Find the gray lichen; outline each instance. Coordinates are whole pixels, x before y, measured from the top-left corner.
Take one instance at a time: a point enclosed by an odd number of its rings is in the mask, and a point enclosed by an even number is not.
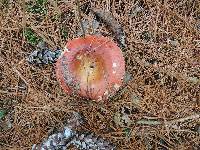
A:
[[[32,150],[67,150],[70,145],[72,145],[79,149],[80,150],[112,150],[116,149],[114,145],[99,136],[97,136],[92,133],[83,132],[79,132],[74,129],[75,127],[80,125],[84,122],[83,121],[79,114],[75,112],[74,111],[73,115],[69,121],[68,119],[68,123],[61,132],[56,133],[51,135],[41,143],[39,144],[35,144],[32,146]]]
[[[32,64],[38,65],[43,64],[51,64],[55,63],[57,59],[58,59],[61,54],[62,50],[58,49],[54,51],[50,50],[45,44],[44,42],[39,42],[37,46],[37,49],[30,54],[27,58],[27,61]]]

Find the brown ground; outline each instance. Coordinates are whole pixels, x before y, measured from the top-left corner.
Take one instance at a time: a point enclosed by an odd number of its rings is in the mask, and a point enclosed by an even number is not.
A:
[[[24,34],[26,27],[30,27],[35,33],[46,41],[51,48],[59,47],[63,47],[66,41],[61,35],[61,30],[64,26],[68,31],[68,40],[77,37],[77,32],[80,28],[78,23],[76,7],[74,0],[49,0],[45,7],[48,10],[46,15],[34,14],[25,10],[25,0],[18,2],[8,2],[1,0],[0,7],[0,93],[1,106],[10,111],[9,114],[5,117],[1,124],[0,139],[0,149],[30,149],[33,144],[40,142],[55,128],[59,128],[63,127],[70,112],[74,110],[82,113],[87,123],[80,128],[94,132],[98,135],[107,138],[115,144],[120,149],[193,149],[195,150],[200,149],[200,116],[200,95],[199,97],[200,86],[200,1],[196,0],[148,0],[144,1],[140,0],[101,0],[95,1],[91,0],[91,7],[110,11],[122,26],[126,34],[127,47],[123,50],[126,62],[126,69],[132,76],[131,80],[120,90],[120,92],[105,104],[100,104],[83,100],[81,98],[64,94],[55,77],[54,66],[39,67],[28,64],[25,59],[28,54],[34,50],[34,45],[29,44]],[[105,36],[114,37],[102,23],[98,30]],[[12,127],[3,127],[6,120],[12,121]],[[89,15],[83,14],[83,18],[94,19]],[[88,2],[82,0],[81,4]]]

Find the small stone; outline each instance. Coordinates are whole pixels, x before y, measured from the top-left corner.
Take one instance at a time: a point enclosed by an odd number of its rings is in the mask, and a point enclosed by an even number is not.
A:
[[[60,56],[61,52],[61,50],[51,51],[52,50],[45,48],[47,49],[41,49],[33,51],[29,56],[28,55],[27,61],[32,64],[50,64],[55,63],[59,56]]]
[[[86,143],[84,142],[82,142],[82,148],[85,149],[86,149]]]
[[[75,143],[74,144],[79,147],[81,146],[81,142],[79,141],[75,141]]]
[[[67,127],[65,127],[64,132],[65,138],[70,138],[73,134],[73,132],[71,128]]]
[[[51,52],[50,54],[49,52],[49,58],[50,56],[53,60],[55,57],[56,53],[55,52]]]
[[[81,134],[79,137],[80,140],[83,140],[85,136],[84,134]]]
[[[92,142],[92,139],[88,138],[85,138],[85,142],[88,143]]]
[[[37,55],[38,58],[41,59],[43,58],[43,54],[40,52],[38,52]]]

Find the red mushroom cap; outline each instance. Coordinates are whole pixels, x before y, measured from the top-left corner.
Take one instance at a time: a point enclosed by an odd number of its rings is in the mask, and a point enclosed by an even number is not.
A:
[[[102,36],[92,35],[87,35],[85,38],[81,37],[72,40],[67,43],[64,51],[59,58],[56,63],[56,75],[64,91],[69,94],[76,93],[83,97],[89,98],[93,100],[99,101],[104,100],[113,95],[119,88],[122,84],[123,79],[125,72],[125,64],[123,56],[121,51],[119,47],[111,40],[107,38]]]

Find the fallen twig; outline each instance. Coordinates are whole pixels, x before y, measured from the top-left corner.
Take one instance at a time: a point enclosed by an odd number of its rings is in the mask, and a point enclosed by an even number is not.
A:
[[[126,47],[125,36],[125,34],[121,26],[118,22],[113,16],[110,12],[101,10],[99,9],[93,8],[92,7],[91,12],[98,18],[96,19],[101,21],[110,28],[115,35],[116,39],[119,44],[120,47],[122,48]]]
[[[200,114],[193,114],[195,115],[188,116],[184,118],[176,119],[169,121],[165,122],[166,127],[167,126],[170,126],[176,123],[184,122],[189,120],[193,120],[200,119]]]
[[[143,119],[136,121],[136,124],[143,125],[164,125],[168,127],[169,127],[176,123],[181,123],[185,122],[189,120],[193,120],[200,119],[200,114],[193,114],[195,115],[188,116],[184,118],[175,119],[170,121],[163,121],[163,120],[161,121],[153,119]]]

